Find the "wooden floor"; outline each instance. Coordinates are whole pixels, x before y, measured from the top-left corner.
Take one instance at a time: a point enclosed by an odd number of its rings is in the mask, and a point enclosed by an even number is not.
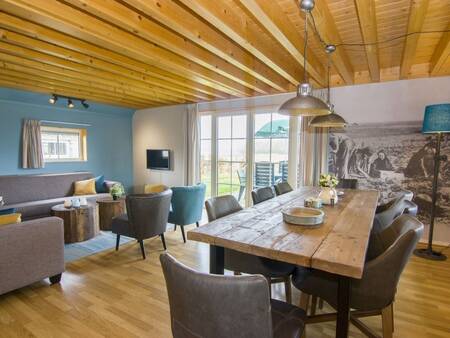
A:
[[[121,246],[120,251],[109,250],[68,264],[60,285],[49,286],[46,280],[22,289],[0,296],[0,338],[31,337],[170,337],[169,309],[164,280],[158,258],[163,249],[159,238],[146,241],[147,260],[142,261],[138,244],[134,242]],[[395,328],[394,337],[410,338],[419,337],[450,337],[450,261],[442,262],[430,262],[413,257],[407,267],[402,277],[395,305]],[[185,263],[203,271],[208,271],[208,245],[192,242],[183,245],[180,232],[167,231],[166,239],[169,252]],[[307,325],[307,337],[334,337],[334,323]],[[381,333],[381,318],[363,319],[371,327]],[[283,298],[283,288],[279,285],[274,285],[273,290],[275,298]],[[355,327],[351,326],[351,337],[364,337]],[[294,292],[294,302],[298,303],[299,293]]]

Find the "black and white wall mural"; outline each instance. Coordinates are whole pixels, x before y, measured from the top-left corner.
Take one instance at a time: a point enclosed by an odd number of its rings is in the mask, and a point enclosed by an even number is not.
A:
[[[329,148],[329,172],[336,174],[339,178],[358,178],[360,188],[370,188],[380,190],[382,202],[389,199],[402,189],[412,190],[415,195],[414,201],[419,205],[419,217],[425,224],[429,223],[431,200],[432,182],[436,141],[436,135],[421,134],[421,122],[405,122],[406,123],[370,124],[351,126],[343,130],[336,129],[330,131]],[[436,224],[436,240],[444,242],[450,242],[450,161],[441,163]],[[441,154],[447,155],[450,160],[450,138],[448,134],[443,139]]]

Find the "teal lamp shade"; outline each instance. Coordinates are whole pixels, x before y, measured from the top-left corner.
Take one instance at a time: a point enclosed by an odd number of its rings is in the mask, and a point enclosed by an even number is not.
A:
[[[445,104],[441,104],[433,105],[426,106],[424,116],[422,131],[422,133],[450,133],[450,102]]]

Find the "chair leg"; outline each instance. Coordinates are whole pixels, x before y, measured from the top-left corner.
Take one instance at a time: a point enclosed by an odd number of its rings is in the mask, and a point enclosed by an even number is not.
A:
[[[236,276],[241,275],[241,272],[237,271],[234,271],[234,275]]]
[[[184,226],[180,225],[181,230],[184,243],[186,243],[185,233],[184,228]]]
[[[268,281],[269,289],[269,297],[272,298],[272,293],[271,289],[272,281],[270,277],[266,277],[267,283]]]
[[[143,258],[145,261],[146,257],[145,250],[143,240],[139,240],[139,242]]]
[[[50,282],[52,285],[58,283],[60,283],[62,275],[62,273],[52,276],[49,277]]]
[[[165,239],[164,234],[162,234],[160,235],[164,250],[167,250]]]
[[[196,225],[196,227],[199,227],[199,222],[197,220]]]
[[[317,303],[318,297],[313,295],[311,298],[311,308],[310,312],[313,317],[316,313]]]
[[[176,231],[177,225],[175,223],[174,227],[174,231]]]
[[[118,251],[120,243],[120,236],[121,235],[117,234],[116,241],[116,246],[115,250]]]
[[[392,310],[392,306],[390,305],[381,310],[382,318],[382,322],[383,338],[392,338],[393,328],[393,323],[392,318],[393,320]]]
[[[322,298],[319,298],[318,301],[318,308],[322,310],[323,308],[323,306],[324,302]]]
[[[307,312],[310,298],[310,295],[303,292],[301,292],[299,306],[302,309],[306,312]]]
[[[292,304],[292,293],[291,280],[290,276],[288,276],[284,278],[285,289],[286,301],[287,303]]]

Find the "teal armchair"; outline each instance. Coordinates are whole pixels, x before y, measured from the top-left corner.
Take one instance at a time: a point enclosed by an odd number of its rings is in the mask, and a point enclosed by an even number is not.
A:
[[[183,241],[186,242],[184,226],[196,223],[197,227],[199,226],[200,219],[201,221],[203,205],[205,197],[206,185],[204,184],[198,184],[194,186],[172,187],[171,189],[173,193],[172,198],[171,210],[169,214],[168,222],[175,225],[175,231],[178,224],[181,228]]]

